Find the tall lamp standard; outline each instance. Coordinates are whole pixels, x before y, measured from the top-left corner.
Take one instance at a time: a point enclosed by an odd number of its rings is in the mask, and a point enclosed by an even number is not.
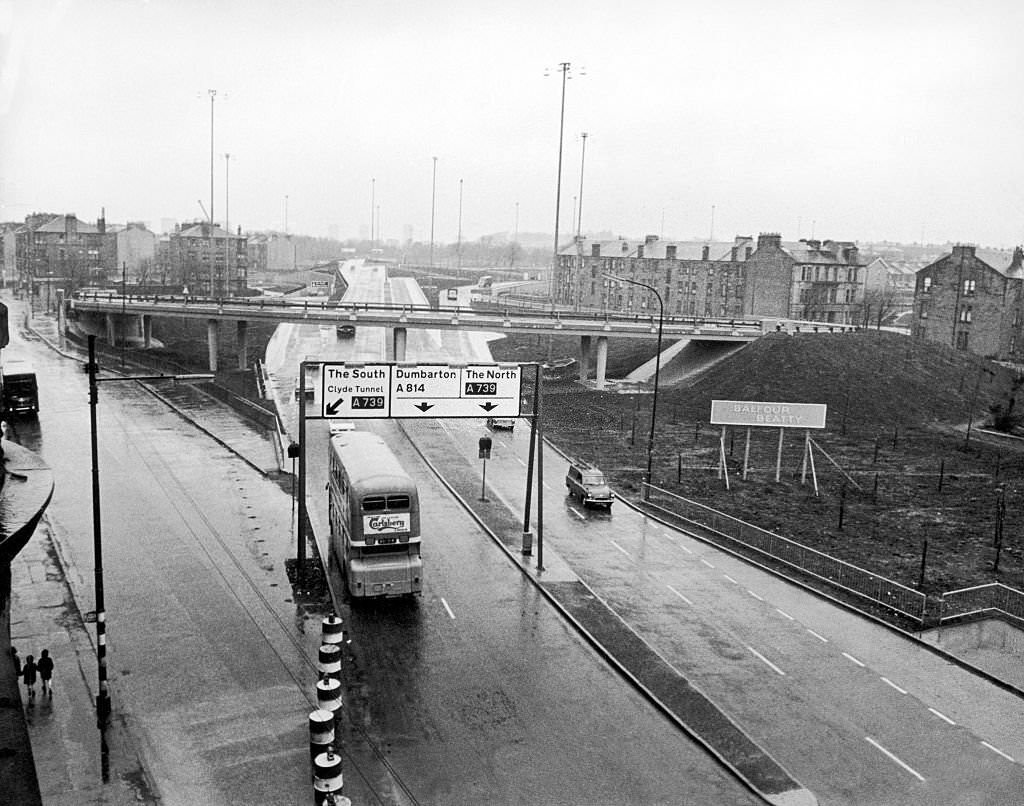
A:
[[[210,107],[210,224],[210,297],[214,297],[214,263],[215,259],[214,240],[214,182],[214,104],[217,93],[217,89],[209,89]]]
[[[564,127],[565,89],[571,66],[571,62],[561,62],[556,70],[562,72],[559,138],[556,187],[556,206],[555,215],[553,260],[549,285],[549,295],[553,304],[555,301],[555,276],[558,264],[560,204]]]
[[[97,378],[98,368],[95,350],[95,335],[88,335],[88,362],[85,368],[89,378],[89,388],[93,534],[98,672],[98,690],[96,702],[97,726],[101,732],[105,730],[111,709],[107,675],[106,648],[106,629],[102,553],[102,541],[98,455],[98,440],[97,417],[98,387],[99,382],[156,380],[160,379],[181,380],[213,380],[212,374],[179,375],[127,376],[111,378]]]
[[[607,273],[603,273],[605,278],[638,286],[645,288],[654,294],[659,304],[659,317],[658,321],[656,363],[652,404],[651,422],[647,450],[646,484],[643,495],[645,499],[649,497],[649,487],[652,481],[652,459],[655,430],[657,401],[659,387],[660,365],[660,358],[662,350],[662,338],[664,307],[662,299],[659,293],[653,286],[630,279]]]
[[[430,267],[433,268],[434,262],[434,237],[435,215],[436,187],[436,177],[437,157],[433,156],[432,187],[431,214],[430,241]]]

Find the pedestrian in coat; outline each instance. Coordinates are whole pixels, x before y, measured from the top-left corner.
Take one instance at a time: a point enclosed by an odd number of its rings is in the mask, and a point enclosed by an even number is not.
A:
[[[23,680],[28,692],[29,702],[33,701],[35,697],[35,687],[37,680],[37,667],[32,655],[28,655],[23,666],[22,673]]]
[[[42,695],[52,698],[51,678],[53,674],[54,666],[53,660],[49,656],[48,649],[41,650],[41,656],[36,665],[39,676],[42,682]]]

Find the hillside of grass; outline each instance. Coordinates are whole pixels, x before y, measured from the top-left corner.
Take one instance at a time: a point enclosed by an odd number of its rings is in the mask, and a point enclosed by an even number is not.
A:
[[[1011,439],[993,440],[980,432],[992,403],[1006,402],[1012,393],[1013,372],[975,356],[896,334],[870,331],[852,334],[774,334],[755,341],[697,377],[659,390],[652,473],[655,484],[893,579],[933,593],[998,580],[1024,590],[1024,442]],[[586,458],[601,466],[624,495],[637,495],[646,468],[653,396],[648,392],[621,394],[588,390],[571,380],[545,381],[545,430],[565,452]],[[775,482],[778,429],[751,429],[747,479],[741,479],[747,429],[728,429],[725,440],[730,486],[718,477],[720,427],[708,424],[713,399],[819,403],[828,405],[827,428],[814,432],[818,495],[810,480],[801,484],[804,433],[794,430],[785,432],[780,480]],[[535,339],[517,343],[511,339],[491,344],[499,360],[541,360],[575,357],[576,339],[565,339],[563,351]],[[619,345],[613,377],[624,375],[648,357],[647,349]],[[999,497],[1006,497],[998,570],[994,567]],[[921,563],[925,540],[928,544],[923,581]]]

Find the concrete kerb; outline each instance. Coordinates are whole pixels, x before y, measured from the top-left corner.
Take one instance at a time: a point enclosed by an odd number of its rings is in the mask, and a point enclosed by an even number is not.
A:
[[[755,795],[774,806],[817,806],[818,801],[812,792],[798,784],[774,758],[743,732],[741,728],[717,706],[718,713],[741,733],[768,759],[787,775],[794,785],[791,789],[778,793],[764,793],[723,755],[662,701],[599,642],[553,593],[545,588],[539,573],[529,563],[524,556],[511,551],[468,501],[455,489],[409,436],[399,420],[398,426],[416,452],[435,475],[491,539],[524,574],[538,590],[597,652],[610,664],[638,691],[682,731],[701,746],[730,774]],[[651,647],[577,575],[573,574],[573,580],[584,588],[663,662],[674,669],[658,652]],[[713,704],[713,700],[680,674],[681,678],[696,692]],[[548,547],[547,552],[556,557],[555,553]],[[559,558],[558,563],[568,568]],[[561,456],[565,455],[552,445]]]

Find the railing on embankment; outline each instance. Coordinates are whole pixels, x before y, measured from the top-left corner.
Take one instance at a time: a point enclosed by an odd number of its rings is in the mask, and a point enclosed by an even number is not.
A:
[[[746,554],[753,553],[776,564],[781,564],[816,580],[837,591],[841,591],[908,619],[919,630],[939,623],[986,618],[1002,618],[1024,629],[1024,593],[999,582],[957,590],[929,598],[924,593],[799,543],[653,485],[643,485],[648,494],[646,505],[667,515],[703,529],[712,541]]]

